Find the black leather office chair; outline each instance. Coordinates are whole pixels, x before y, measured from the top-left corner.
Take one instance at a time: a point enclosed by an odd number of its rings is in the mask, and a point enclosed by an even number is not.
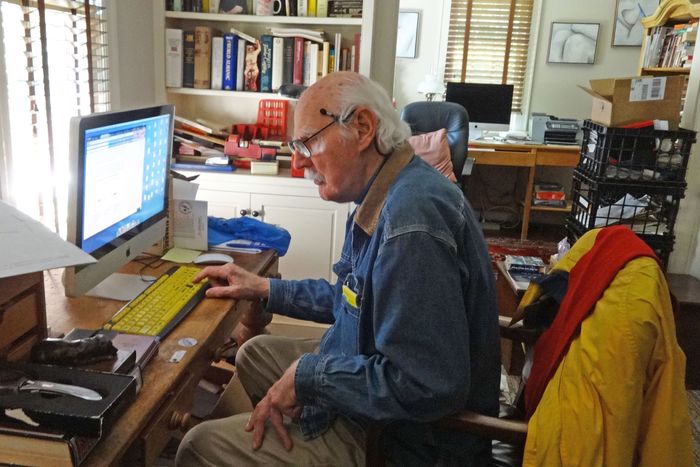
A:
[[[413,135],[432,132],[445,127],[447,134],[447,138],[450,149],[454,173],[460,186],[464,186],[464,179],[462,173],[467,155],[467,145],[469,134],[469,117],[465,108],[458,104],[450,102],[442,102],[423,101],[411,103],[405,106],[401,113],[401,119],[408,123]]]

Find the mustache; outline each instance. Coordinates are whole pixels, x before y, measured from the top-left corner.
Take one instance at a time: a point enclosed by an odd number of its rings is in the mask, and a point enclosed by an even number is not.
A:
[[[325,181],[324,177],[314,170],[309,168],[305,168],[304,171],[304,178],[310,180],[317,182],[321,182]]]

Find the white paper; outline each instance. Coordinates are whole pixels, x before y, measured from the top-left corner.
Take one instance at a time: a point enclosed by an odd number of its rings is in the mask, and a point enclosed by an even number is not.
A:
[[[77,247],[65,241],[42,224],[4,202],[0,201],[0,278],[50,269],[97,262],[94,258]]]
[[[666,77],[650,77],[646,78],[636,78],[631,80],[629,99],[630,102],[645,101],[660,100],[664,100],[666,81]]]
[[[199,184],[188,181],[175,178],[173,181],[173,198],[185,200],[188,199],[195,200]]]
[[[207,201],[198,201],[190,199],[174,199],[174,209],[173,236],[174,246],[177,247],[203,251],[208,249],[207,241],[208,239]]]

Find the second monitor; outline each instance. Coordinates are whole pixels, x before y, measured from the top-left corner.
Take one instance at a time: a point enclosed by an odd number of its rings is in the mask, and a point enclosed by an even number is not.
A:
[[[484,131],[509,131],[513,94],[513,85],[503,84],[470,83],[462,83],[448,82],[446,90],[446,101],[460,104],[467,110],[470,124],[470,139],[476,139],[481,137]]]

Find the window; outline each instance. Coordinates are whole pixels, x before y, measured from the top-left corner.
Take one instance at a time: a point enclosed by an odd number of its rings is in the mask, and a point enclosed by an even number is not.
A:
[[[64,236],[67,206],[69,125],[70,117],[108,110],[110,101],[108,64],[107,23],[102,0],[73,1],[69,0],[3,0],[0,4],[0,68],[4,74],[0,79],[0,129],[2,137],[0,149],[0,171],[4,174],[0,181],[3,194],[21,210],[41,221],[50,228]]]
[[[506,84],[514,84],[514,91],[512,108],[513,112],[520,112],[523,99],[523,88],[526,72],[530,31],[534,0],[452,0],[444,78],[449,82],[464,82]]]

